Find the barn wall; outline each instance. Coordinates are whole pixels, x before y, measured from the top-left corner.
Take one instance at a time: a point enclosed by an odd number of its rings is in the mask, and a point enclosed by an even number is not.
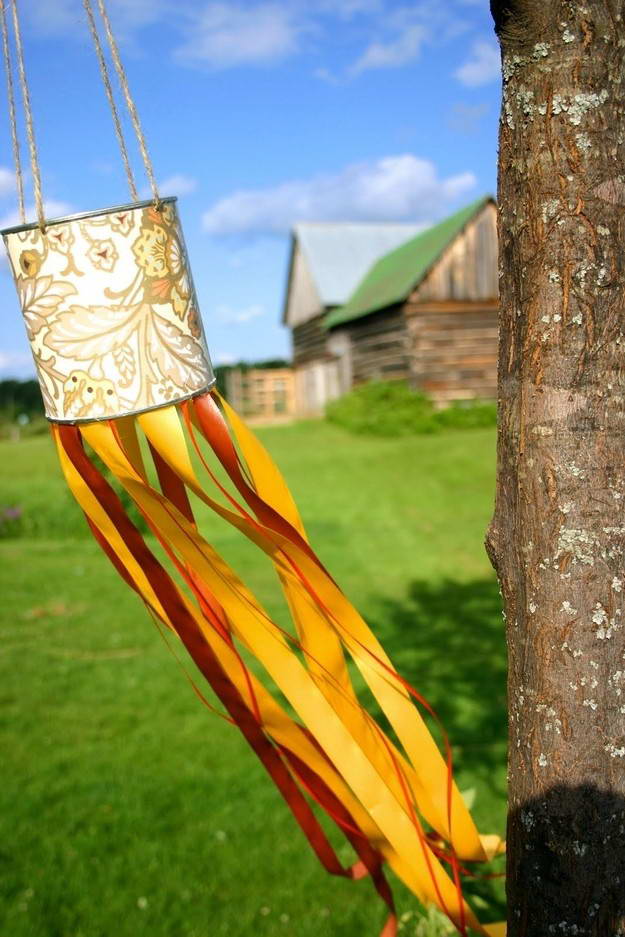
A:
[[[339,369],[338,362],[333,360],[318,360],[307,362],[295,368],[295,404],[297,416],[304,417],[321,416],[324,412],[326,404],[340,395],[339,382]]]
[[[297,326],[315,317],[322,308],[322,303],[307,263],[299,244],[295,243],[293,248],[286,306],[286,324],[292,328]]]
[[[324,315],[319,315],[297,326],[292,331],[293,349],[293,361],[296,378],[296,410],[298,417],[321,415],[327,403],[351,389],[351,344],[346,330],[336,330],[330,333],[322,327]]]
[[[325,358],[329,356],[327,347],[328,333],[322,326],[324,315],[320,314],[303,323],[297,325],[292,329],[293,362],[297,365],[319,359]]]
[[[498,269],[497,214],[495,204],[489,203],[451,244],[440,259],[426,276],[410,299],[418,302],[461,300],[472,302],[480,300],[492,300],[498,298]]]
[[[354,385],[374,380],[387,380],[404,379],[409,376],[409,355],[407,331],[402,307],[392,307],[348,324],[345,330],[349,332],[351,351],[351,377]]]
[[[437,303],[406,303],[404,307],[410,351],[410,378],[413,385],[425,391],[439,404],[462,399],[497,399],[498,302],[492,301],[468,303],[441,302]]]

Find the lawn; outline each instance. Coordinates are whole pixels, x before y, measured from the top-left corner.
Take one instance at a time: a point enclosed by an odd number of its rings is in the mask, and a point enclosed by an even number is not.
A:
[[[0,739],[6,767],[0,793],[0,935],[6,937],[206,937],[377,937],[384,916],[368,883],[331,879],[321,870],[276,792],[236,731],[202,707],[139,602],[83,532],[83,521],[66,492],[47,436],[0,445],[0,506],[20,507],[22,536],[0,540],[2,592],[0,674]],[[494,491],[494,430],[475,430],[392,440],[355,437],[322,422],[264,429],[260,434],[288,478],[319,555],[375,629],[398,667],[437,708],[451,737],[461,790],[472,791],[474,815],[483,831],[503,833],[505,820],[505,647],[497,586],[482,545]],[[203,511],[202,527],[273,614],[283,614],[271,566],[221,522]],[[416,902],[398,887],[401,911],[413,912]],[[403,933],[415,933],[410,921]]]

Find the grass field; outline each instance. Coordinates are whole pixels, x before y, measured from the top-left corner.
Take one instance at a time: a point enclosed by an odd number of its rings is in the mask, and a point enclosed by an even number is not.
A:
[[[0,444],[0,506],[19,506],[26,536],[1,540],[0,742],[5,766],[0,791],[0,937],[249,937],[377,937],[384,916],[367,881],[354,884],[325,875],[270,783],[236,731],[201,707],[140,604],[83,531],[83,521],[66,494],[48,437]],[[398,667],[436,707],[451,735],[461,789],[474,791],[474,813],[482,830],[503,833],[505,812],[505,650],[497,587],[482,546],[494,489],[494,431],[484,430],[391,440],[354,437],[321,422],[262,430],[260,434],[289,480],[317,551],[382,639]],[[202,527],[273,614],[283,614],[271,566],[221,523],[204,512]],[[401,911],[414,911],[415,900],[398,888]],[[410,921],[403,933],[415,933]]]

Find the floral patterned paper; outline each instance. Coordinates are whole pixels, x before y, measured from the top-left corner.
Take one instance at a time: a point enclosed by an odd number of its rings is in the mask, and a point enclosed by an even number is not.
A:
[[[168,404],[206,389],[214,381],[174,201],[167,200],[159,205],[138,206],[49,225],[43,234],[37,227],[4,235],[49,420],[70,422],[119,416]]]

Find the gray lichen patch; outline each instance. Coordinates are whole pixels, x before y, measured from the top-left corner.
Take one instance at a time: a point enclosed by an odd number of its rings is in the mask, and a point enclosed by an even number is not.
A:
[[[588,134],[584,132],[576,134],[575,138],[578,149],[584,151],[588,153],[592,150],[592,143]]]
[[[555,116],[565,113],[570,123],[575,126],[579,126],[588,113],[601,107],[608,100],[609,96],[607,89],[602,89],[599,93],[593,92],[579,92],[572,96],[557,93],[553,95],[551,113]]]
[[[569,528],[563,525],[559,531],[556,551],[554,559],[558,560],[566,555],[570,555],[574,564],[578,563],[584,565],[593,566],[595,562],[595,551],[598,543],[593,534],[583,528]]]

